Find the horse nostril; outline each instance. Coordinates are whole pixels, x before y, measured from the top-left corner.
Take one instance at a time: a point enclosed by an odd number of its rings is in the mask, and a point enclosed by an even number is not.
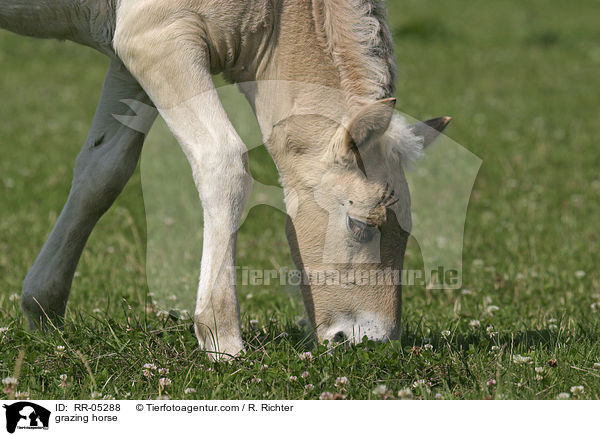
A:
[[[344,332],[343,331],[339,331],[333,336],[332,341],[337,343],[344,342],[347,338]]]

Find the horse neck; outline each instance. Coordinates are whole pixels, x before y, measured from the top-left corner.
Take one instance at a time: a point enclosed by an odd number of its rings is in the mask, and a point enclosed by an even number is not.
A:
[[[255,77],[256,81],[242,83],[240,87],[253,106],[265,140],[269,137],[273,126],[291,115],[315,113],[335,118],[340,118],[331,112],[333,108],[337,110],[343,107],[344,94],[338,70],[331,56],[325,49],[315,28],[311,1],[281,0],[278,4],[279,8],[271,40],[263,58],[257,62]]]
[[[382,59],[369,59],[363,42],[357,37],[356,47],[352,46],[352,36],[341,42],[333,31],[330,39],[323,29],[322,14],[323,0],[302,1],[294,0],[279,0],[272,33],[261,58],[257,60],[254,68],[256,81],[241,86],[254,108],[265,139],[269,137],[273,126],[289,116],[299,114],[315,114],[322,115],[341,123],[346,122],[366,104],[379,99],[392,96],[394,92],[395,67],[385,12],[378,9],[379,33],[373,42],[380,48]],[[353,28],[341,17],[338,32],[343,35]],[[332,52],[332,44],[339,44],[345,54],[342,60]],[[368,17],[372,22],[375,17]]]

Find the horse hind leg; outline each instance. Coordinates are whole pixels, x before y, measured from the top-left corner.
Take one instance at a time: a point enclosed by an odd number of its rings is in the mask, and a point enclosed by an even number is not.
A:
[[[118,196],[133,173],[137,164],[145,136],[156,116],[156,111],[146,112],[143,120],[136,119],[138,128],[133,129],[122,124],[112,114],[123,114],[125,106],[121,100],[134,100],[150,105],[150,100],[135,80],[129,74],[118,60],[111,60],[102,95],[89,135],[76,161],[72,186],[66,203],[49,237],[24,281],[21,301],[22,307],[28,319],[30,328],[44,326],[49,320],[57,327],[62,325],[74,273],[84,246],[96,223]],[[135,115],[130,109],[126,115]]]

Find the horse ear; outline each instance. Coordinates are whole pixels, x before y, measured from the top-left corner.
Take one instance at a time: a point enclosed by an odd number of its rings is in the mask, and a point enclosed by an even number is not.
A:
[[[417,136],[420,136],[424,138],[423,145],[424,148],[432,144],[435,140],[444,130],[451,121],[451,117],[445,116],[436,118],[417,123],[410,126],[411,131]]]
[[[350,150],[356,146],[359,147],[380,136],[388,129],[391,121],[396,101],[395,97],[379,100],[366,106],[352,119],[346,131],[344,142],[346,150]]]

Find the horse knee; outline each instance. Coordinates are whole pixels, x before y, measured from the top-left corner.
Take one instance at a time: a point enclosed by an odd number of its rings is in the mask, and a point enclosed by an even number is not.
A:
[[[251,190],[253,179],[250,173],[248,159],[245,147],[242,143],[243,150],[234,150],[230,152],[223,151],[220,155],[214,157],[210,156],[203,156],[203,166],[194,171],[195,181],[205,208],[221,208],[225,205],[229,205],[235,209],[244,207]]]

